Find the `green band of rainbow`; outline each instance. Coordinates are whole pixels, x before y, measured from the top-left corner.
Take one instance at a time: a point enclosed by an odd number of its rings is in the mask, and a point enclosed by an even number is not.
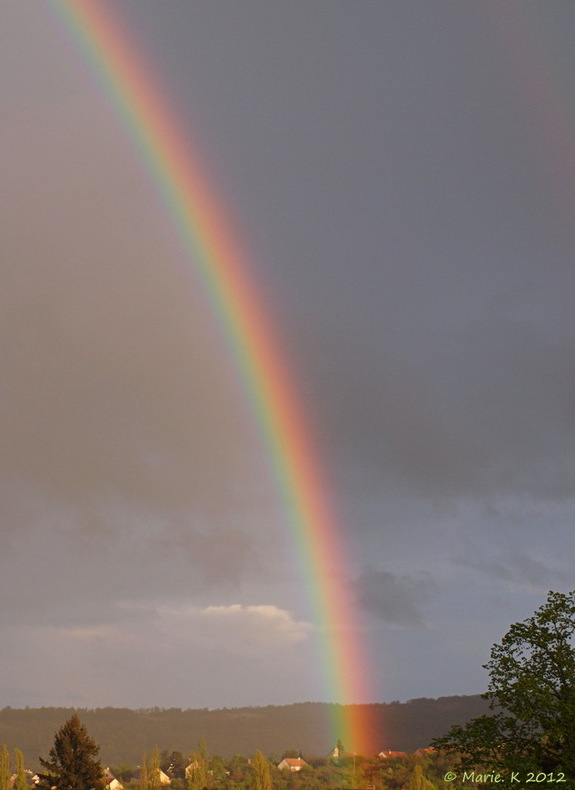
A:
[[[209,300],[234,361],[274,470],[309,597],[319,645],[321,673],[325,680],[324,694],[331,701],[349,704],[369,701],[364,647],[358,643],[359,627],[346,577],[340,530],[335,522],[320,474],[320,468],[285,361],[278,351],[269,322],[227,221],[204,173],[199,158],[181,131],[129,37],[122,29],[121,20],[110,12],[110,6],[97,0],[48,0],[93,72],[135,142],[180,233],[193,268]],[[340,706],[332,722],[331,739],[341,738],[348,749],[364,750],[372,739],[368,705]]]

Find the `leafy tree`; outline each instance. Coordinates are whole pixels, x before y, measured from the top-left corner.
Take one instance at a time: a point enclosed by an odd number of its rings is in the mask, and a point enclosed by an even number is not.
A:
[[[206,740],[202,738],[198,742],[198,752],[201,758],[204,762],[208,762],[209,754]]]
[[[575,591],[565,594],[549,592],[545,604],[526,620],[512,625],[500,644],[493,645],[489,662],[483,666],[490,672],[490,683],[483,697],[489,701],[491,713],[472,720],[464,726],[453,726],[445,736],[435,739],[433,745],[446,753],[460,757],[463,767],[484,767],[521,773],[524,781],[526,771],[563,772],[572,779],[575,775]]]
[[[223,758],[219,755],[213,755],[210,762],[211,768],[211,773],[215,782],[219,782],[226,779],[226,770]]]
[[[200,751],[194,751],[189,754],[190,764],[186,770],[187,786],[188,790],[203,790],[207,784],[207,770],[206,761]]]
[[[257,750],[253,759],[252,764],[253,771],[252,778],[252,790],[272,790],[272,784],[270,768],[268,761],[260,750]]]
[[[138,783],[139,790],[149,790],[149,775],[147,759],[147,755],[144,754],[141,767],[139,773],[139,785]]]
[[[168,775],[173,775],[174,778],[183,779],[185,775],[185,761],[181,751],[175,750],[168,752],[168,750],[162,750],[160,766],[164,772],[168,773]]]
[[[55,786],[60,790],[104,790],[105,784],[104,773],[100,762],[97,758],[99,748],[95,741],[89,736],[85,727],[75,713],[60,729],[55,736],[54,745],[50,750],[48,759],[40,758],[40,762],[45,771],[39,774],[38,790],[50,790]]]
[[[16,748],[14,752],[16,767],[16,774],[14,784],[14,790],[28,790],[28,782],[27,775],[25,771],[24,755],[20,749]]]
[[[11,785],[10,760],[9,752],[7,747],[4,743],[0,749],[0,790],[10,790]]]
[[[415,766],[407,785],[408,790],[434,790],[434,785],[424,776],[422,767],[418,762]]]
[[[152,750],[148,772],[148,790],[160,790],[161,786],[160,775],[160,754],[157,746],[154,746]]]
[[[230,759],[229,764],[230,775],[232,780],[236,782],[241,781],[245,772],[247,767],[247,759],[243,755],[237,754]]]

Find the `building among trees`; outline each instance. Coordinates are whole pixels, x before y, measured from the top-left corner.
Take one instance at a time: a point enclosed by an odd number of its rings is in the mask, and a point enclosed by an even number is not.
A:
[[[288,770],[292,772],[297,772],[301,770],[305,767],[308,767],[308,763],[300,757],[294,758],[285,757],[278,765],[278,769],[282,771],[284,770]]]

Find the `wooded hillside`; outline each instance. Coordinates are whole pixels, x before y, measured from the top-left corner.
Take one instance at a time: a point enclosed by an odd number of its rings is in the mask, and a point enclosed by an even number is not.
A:
[[[212,754],[227,756],[238,754],[251,755],[259,748],[265,755],[281,755],[284,750],[293,749],[309,755],[326,755],[335,744],[326,741],[326,721],[333,716],[334,705],[323,703],[300,703],[292,705],[251,708],[198,709],[182,710],[178,708],[137,710],[118,708],[102,708],[91,710],[52,707],[19,709],[7,708],[0,710],[0,743],[5,743],[11,750],[18,746],[24,752],[27,767],[37,768],[39,755],[45,756],[53,741],[55,732],[75,710],[101,748],[101,757],[104,764],[139,764],[143,753],[148,752],[156,745],[162,750],[176,750],[188,755],[200,739],[205,739]],[[445,697],[437,699],[420,698],[404,703],[374,704],[380,737],[380,749],[408,751],[427,746],[433,737],[443,734],[452,724],[461,723],[486,712],[486,704],[478,695]]]

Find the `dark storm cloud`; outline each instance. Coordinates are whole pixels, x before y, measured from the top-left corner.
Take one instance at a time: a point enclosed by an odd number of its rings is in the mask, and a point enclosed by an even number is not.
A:
[[[184,269],[160,222],[137,196],[147,183],[127,156],[126,141],[97,133],[107,116],[81,104],[67,109],[66,122],[36,144],[37,127],[56,126],[57,109],[27,107],[25,117],[4,126],[4,146],[12,154],[4,164],[4,184],[11,197],[2,227],[3,287],[0,299],[0,347],[3,369],[1,420],[6,451],[0,461],[12,516],[5,528],[27,526],[15,516],[20,493],[31,500],[42,495],[50,508],[59,498],[68,506],[113,500],[145,507],[192,511],[191,520],[204,526],[210,521],[230,532],[244,528],[233,515],[254,497],[266,502],[262,452],[249,427],[247,407],[212,316],[190,272]],[[127,173],[115,186],[112,203],[109,183],[117,171]],[[77,528],[89,527],[89,519],[79,518]]]
[[[420,495],[487,497],[521,490],[544,498],[571,497],[575,456],[575,377],[570,363],[575,347],[572,334],[555,334],[525,322],[513,323],[488,313],[482,320],[462,329],[457,336],[444,332],[435,336],[433,346],[421,338],[420,361],[402,360],[385,348],[366,359],[361,355],[347,354],[318,364],[316,373],[332,396],[324,400],[320,416],[328,442],[340,440],[341,469],[353,468],[354,459],[366,468],[365,483],[371,487],[402,478]]]
[[[524,23],[518,6],[486,13],[486,6],[445,2],[262,4],[111,2],[164,94],[177,110],[182,128],[247,239],[248,258],[291,367],[335,504],[357,604],[375,651],[386,667],[382,688],[375,674],[373,699],[476,692],[483,653],[510,621],[529,614],[543,585],[569,584],[575,462],[573,242],[559,194],[546,171],[541,134],[515,78],[504,32]],[[1,148],[0,426],[4,451],[0,460],[0,618],[8,645],[0,673],[5,679],[4,704],[263,704],[317,698],[304,577],[271,463],[213,310],[127,131],[47,7],[1,0],[8,34],[0,52]],[[551,16],[569,31],[574,15],[566,6]],[[563,78],[573,66],[566,47]]]
[[[233,142],[222,132],[222,149],[237,176],[237,203],[249,214],[254,200],[253,233],[270,253],[280,304],[278,312],[313,421],[318,424],[340,486],[393,487],[398,480],[423,497],[487,497],[516,490],[545,496],[566,495],[571,487],[575,450],[572,409],[573,382],[569,362],[573,344],[573,273],[569,239],[557,218],[558,198],[541,174],[536,156],[544,149],[509,69],[508,53],[494,46],[502,32],[481,8],[412,5],[381,13],[387,24],[373,26],[374,3],[330,16],[332,37],[320,51],[305,46],[305,36],[288,10],[282,36],[276,14],[261,16],[262,50],[242,50],[244,66],[269,111],[254,125],[252,105],[211,102],[206,113],[218,115],[212,131],[233,129]],[[255,197],[275,183],[282,185],[273,202]],[[280,69],[285,92],[271,90]],[[241,74],[229,77],[239,96]],[[259,66],[264,52],[269,66],[262,74]],[[408,32],[388,39],[390,29]],[[244,182],[255,185],[246,196]],[[245,44],[244,30],[235,41]],[[280,257],[290,265],[273,265]],[[353,47],[360,35],[364,46]]]
[[[549,589],[556,589],[558,585],[562,586],[570,584],[573,580],[573,575],[564,569],[533,556],[527,552],[519,549],[514,549],[503,552],[498,551],[496,557],[487,551],[476,548],[472,551],[455,557],[455,561],[458,566],[470,568],[490,578],[500,581],[529,585],[540,590],[544,593]]]
[[[431,578],[423,579],[417,579],[399,575],[387,570],[378,570],[372,567],[367,567],[354,583],[359,606],[386,623],[403,626],[420,626],[423,621],[420,607],[427,602],[436,590],[436,584]]]
[[[56,501],[42,498],[37,502],[42,511],[21,513],[11,522],[11,531],[3,533],[0,557],[3,597],[0,621],[6,625],[69,627],[117,623],[134,617],[123,605],[138,602],[146,605],[142,610],[151,612],[155,601],[207,600],[215,603],[241,597],[245,580],[249,578],[252,584],[269,583],[268,556],[272,549],[261,536],[256,540],[251,530],[225,530],[213,523],[209,529],[198,530],[189,519],[173,520],[170,513],[152,512],[147,508],[131,503],[124,508],[91,508],[86,503],[65,508]],[[20,584],[22,571],[30,583]]]

